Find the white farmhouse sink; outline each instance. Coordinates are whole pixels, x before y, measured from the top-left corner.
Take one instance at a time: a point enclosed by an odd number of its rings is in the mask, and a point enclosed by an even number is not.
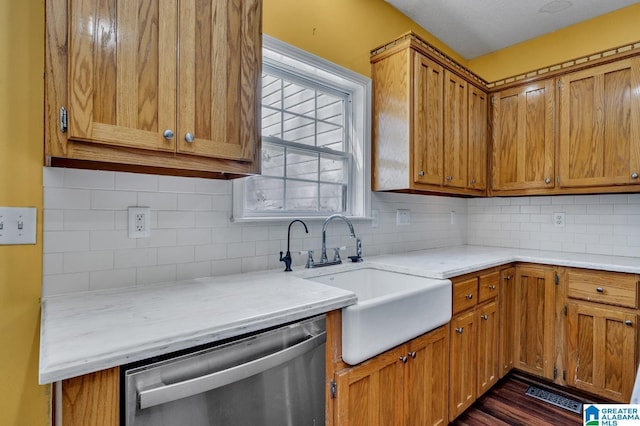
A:
[[[451,282],[447,280],[434,279],[368,267],[307,278],[318,282],[352,291],[357,295],[357,303],[342,309],[342,358],[346,363],[354,365],[449,322],[451,318]]]

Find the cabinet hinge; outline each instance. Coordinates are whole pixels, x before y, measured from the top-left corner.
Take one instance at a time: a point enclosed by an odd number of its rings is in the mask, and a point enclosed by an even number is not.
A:
[[[491,104],[494,105],[495,105],[495,96],[491,96]]]
[[[566,370],[563,370],[563,380],[567,381],[566,380]]]
[[[555,284],[558,285],[560,284],[560,279],[558,274],[556,272],[555,277]]]
[[[560,89],[561,89],[562,85],[561,80],[558,80],[557,83],[557,88]]]
[[[564,315],[567,316],[568,314],[568,306],[566,303],[564,306]]]
[[[557,368],[554,367],[553,374],[553,378],[556,379],[558,375],[558,372]]]
[[[560,176],[557,176],[556,179],[557,184],[559,185],[560,183]]]
[[[68,125],[68,117],[67,110],[63,107],[61,107],[59,111],[59,124],[60,130],[63,134],[67,131]]]
[[[332,380],[330,383],[330,390],[331,398],[333,399],[337,397],[337,384],[336,382]]]

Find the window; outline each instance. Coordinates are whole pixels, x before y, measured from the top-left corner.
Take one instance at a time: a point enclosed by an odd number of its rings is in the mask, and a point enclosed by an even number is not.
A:
[[[369,163],[367,159],[370,134],[370,80],[362,76],[264,35],[263,44],[262,104],[262,175],[234,180],[234,220],[249,220],[300,217],[325,217],[330,214],[341,213],[353,217],[365,216],[369,208]]]

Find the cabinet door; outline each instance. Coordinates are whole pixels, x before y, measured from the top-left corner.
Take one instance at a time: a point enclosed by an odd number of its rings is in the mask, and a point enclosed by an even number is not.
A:
[[[450,71],[446,70],[444,81],[444,164],[443,168],[444,176],[444,185],[461,188],[467,188],[467,163],[468,159],[467,132],[467,82]]]
[[[176,113],[176,47],[177,13],[175,1],[150,1],[139,3],[126,0],[75,0],[69,3],[68,100],[68,139],[112,145],[158,150],[175,151],[175,141],[165,138],[163,134],[165,129],[175,131]]]
[[[443,181],[443,94],[444,70],[441,66],[418,53],[414,53],[414,76],[413,80],[414,100],[413,154],[414,158],[414,183],[431,184],[442,185]]]
[[[515,344],[515,332],[516,316],[515,312],[516,306],[516,269],[512,267],[501,270],[500,275],[500,347],[500,378],[504,377],[514,366]]]
[[[477,355],[478,376],[477,387],[477,398],[488,390],[497,382],[499,374],[499,318],[498,305],[496,301],[493,301],[481,306],[476,309],[478,330]]]
[[[403,419],[402,413],[403,407],[403,372],[405,365],[399,357],[406,357],[406,345],[397,349],[386,352],[358,366],[341,371],[336,374],[337,392],[335,415],[337,425],[344,426],[401,426]]]
[[[476,397],[477,358],[476,325],[475,310],[472,309],[453,318],[451,322],[450,361],[450,388],[449,390],[450,400],[449,404],[450,408],[449,420],[452,421],[475,401]]]
[[[637,88],[640,87],[640,58],[632,58],[569,74],[560,78],[559,169],[561,187],[599,186],[640,183],[638,177],[640,170],[640,120],[640,93]]]
[[[406,374],[405,420],[403,425],[414,426],[443,425],[448,424],[449,341],[449,326],[447,325],[432,331],[408,343],[408,360]]]
[[[60,416],[62,424],[66,426],[80,426],[91,425],[116,426],[120,424],[120,369],[116,367],[62,381],[62,392],[60,397],[62,401],[61,408],[62,412]]]
[[[517,266],[516,301],[516,353],[515,367],[542,377],[553,379],[554,339],[555,276],[554,270],[550,268],[529,266]]]
[[[487,94],[469,83],[468,88],[468,179],[467,187],[482,190],[486,189],[487,165]]]
[[[178,72],[178,95],[179,103],[177,133],[178,152],[234,160],[251,161],[258,141],[260,89],[261,51],[261,0],[180,0],[179,5],[179,28],[178,45],[180,54]]]
[[[553,80],[548,80],[521,87],[505,90],[492,95],[492,125],[493,135],[492,168],[492,190],[520,190],[546,188],[553,188],[555,180],[554,171],[554,89]]]
[[[603,307],[573,302],[568,304],[568,362],[567,381],[569,385],[620,402],[629,403],[636,373],[637,317],[632,311],[615,308]]]

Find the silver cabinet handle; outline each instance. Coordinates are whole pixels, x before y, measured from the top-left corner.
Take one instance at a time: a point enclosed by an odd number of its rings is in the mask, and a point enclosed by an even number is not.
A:
[[[408,352],[408,356],[409,356],[413,359],[415,359],[417,355],[418,354],[414,351],[412,352]]]
[[[461,326],[460,328],[456,328],[455,331],[460,334],[462,334],[464,329]]]
[[[638,173],[635,172],[631,174],[631,178],[634,179],[638,179],[639,176]]]
[[[547,177],[544,182],[546,183],[544,184],[550,184],[551,182],[551,178]]]
[[[195,140],[193,133],[189,132],[187,132],[184,138],[186,142],[191,143]]]
[[[418,174],[418,175],[422,177],[422,176],[426,175],[425,174],[424,170],[420,170]]]
[[[320,346],[326,342],[326,331],[295,345],[283,350],[249,362],[224,370],[176,383],[138,392],[140,408],[144,409],[209,391],[261,373],[276,366],[281,365],[310,351]]]
[[[596,287],[596,291],[599,293],[603,293],[604,291],[602,287],[598,287],[597,289]]]
[[[496,288],[496,285],[488,285],[488,289],[493,290],[497,289]]]
[[[508,275],[503,278],[507,281],[511,280],[512,276],[511,278],[511,275]]]
[[[406,356],[400,356],[399,359],[402,363],[407,363],[408,359],[408,357]]]
[[[484,321],[488,320],[488,315],[484,314],[481,316],[481,319],[486,320]]]
[[[452,176],[448,176],[446,177],[447,181],[452,181],[453,177]]]
[[[630,320],[626,320],[625,323],[625,325],[630,326],[634,325],[632,324],[634,323]]]
[[[470,185],[474,185],[476,184],[476,180],[474,177],[473,179],[471,179],[470,183],[472,184]]]
[[[471,300],[473,298],[473,294],[468,294],[464,297],[466,297],[466,299]]]
[[[163,133],[163,137],[168,140],[171,140],[174,136],[174,132],[170,129],[165,129]]]

